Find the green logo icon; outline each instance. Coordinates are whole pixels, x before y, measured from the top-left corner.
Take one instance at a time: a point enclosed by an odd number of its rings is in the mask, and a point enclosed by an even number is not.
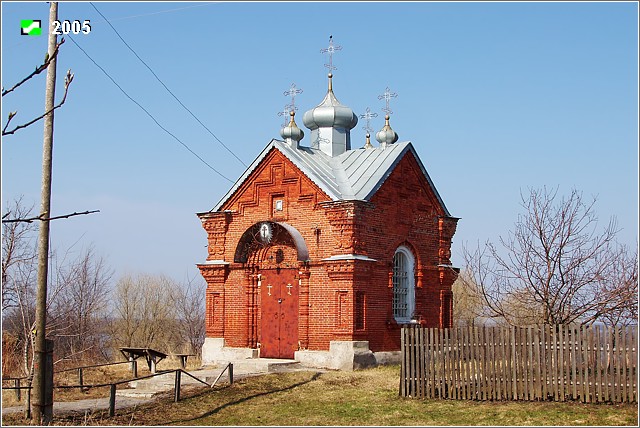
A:
[[[21,35],[40,36],[42,31],[41,26],[41,20],[21,20]]]

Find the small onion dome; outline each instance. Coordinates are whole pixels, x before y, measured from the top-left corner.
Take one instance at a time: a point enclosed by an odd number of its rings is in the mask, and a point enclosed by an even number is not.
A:
[[[304,137],[304,133],[297,125],[294,119],[295,113],[292,109],[290,112],[291,119],[288,125],[282,128],[280,132],[281,136],[285,139],[285,141],[291,144],[295,142],[296,146],[300,140]]]
[[[367,131],[366,138],[366,143],[364,147],[362,148],[366,149],[370,149],[374,147],[373,146],[370,141],[370,135]]]
[[[376,139],[381,145],[394,144],[398,139],[398,134],[390,127],[389,120],[390,119],[389,115],[385,115],[385,125],[376,135]]]
[[[325,97],[319,105],[305,113],[303,117],[303,122],[306,127],[312,130],[320,128],[340,128],[349,130],[355,127],[358,120],[352,109],[341,104],[334,95],[331,82],[332,74],[329,72],[329,88]]]

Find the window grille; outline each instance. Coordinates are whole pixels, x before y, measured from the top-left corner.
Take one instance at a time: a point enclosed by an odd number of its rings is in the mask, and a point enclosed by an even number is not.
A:
[[[393,312],[395,318],[405,318],[409,316],[408,311],[408,303],[407,299],[408,295],[408,277],[406,256],[401,252],[397,252],[394,257],[393,288]]]
[[[394,317],[398,323],[406,323],[410,322],[415,307],[414,272],[414,260],[413,255],[408,248],[401,246],[396,252],[393,259],[393,288],[392,309]]]

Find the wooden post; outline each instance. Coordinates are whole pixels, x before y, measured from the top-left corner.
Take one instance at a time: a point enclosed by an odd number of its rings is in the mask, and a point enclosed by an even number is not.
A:
[[[180,399],[180,392],[181,370],[177,369],[175,372],[174,394],[174,402],[178,402]]]
[[[15,379],[14,381],[15,389],[16,387],[15,392],[17,400],[20,401],[21,399],[21,388],[20,390],[21,383],[20,379]]]
[[[401,353],[402,351],[401,358],[401,372],[399,390],[399,395],[405,398],[406,394],[405,383],[407,378],[405,357],[407,352],[406,349],[406,327],[401,327]]]
[[[229,369],[228,367],[229,373],[229,380],[230,384],[233,384],[233,364],[231,363],[229,363]]]
[[[47,319],[47,296],[49,257],[49,231],[50,221],[44,220],[39,223],[38,248],[38,263],[36,289],[35,316],[35,332],[34,349],[35,353],[33,387],[34,391],[33,410],[36,425],[49,425],[53,417],[53,394],[52,381],[53,373],[47,373],[47,370],[53,370],[53,365],[49,366],[48,362],[49,356],[46,335]],[[56,73],[57,59],[54,57],[47,68],[45,95],[45,109],[44,126],[41,199],[40,217],[47,220],[51,215],[52,160],[53,144],[53,133]],[[48,55],[54,55],[57,43],[57,36],[53,30],[53,24],[58,18],[58,2],[51,2],[50,7],[48,31]],[[49,388],[49,378],[51,378],[51,388]]]
[[[80,387],[80,391],[84,391],[83,384],[83,370],[80,366],[80,368],[78,368],[78,380]]]
[[[115,415],[115,410],[116,390],[116,385],[111,383],[110,387],[109,408],[109,416],[112,417]]]
[[[132,357],[129,357],[131,362],[131,369],[133,377],[136,378],[138,377],[137,364],[137,360]]]

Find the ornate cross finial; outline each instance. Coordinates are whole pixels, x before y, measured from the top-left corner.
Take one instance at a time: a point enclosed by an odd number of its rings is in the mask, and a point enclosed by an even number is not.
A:
[[[295,96],[303,92],[303,90],[298,88],[297,88],[295,83],[292,83],[289,90],[285,91],[283,94],[286,96],[291,96],[291,102],[290,106],[295,107]],[[293,110],[297,110],[297,108],[293,108]]]
[[[283,92],[283,96],[291,96],[291,103],[284,106],[284,108],[282,111],[278,112],[278,116],[284,116],[284,126],[288,125],[290,118],[290,112],[299,110],[295,103],[295,96],[303,92],[303,89],[297,88],[295,83],[292,83],[289,90]]]
[[[374,129],[370,127],[370,120],[373,118],[377,117],[379,115],[376,113],[371,113],[370,109],[368,106],[365,111],[365,114],[360,115],[360,118],[366,120],[366,124],[363,128],[367,133],[371,133]]]
[[[278,112],[278,116],[284,116],[284,127],[285,125],[286,127],[289,122],[290,118],[290,112],[293,111],[297,110],[297,107],[293,105],[289,104],[287,104],[282,111]]]
[[[331,74],[332,70],[336,70],[337,68],[333,65],[332,60],[332,56],[335,51],[339,51],[343,48],[340,46],[334,46],[333,44],[332,35],[331,35],[329,40],[329,44],[328,48],[322,49],[321,49],[320,53],[329,53],[329,64],[325,64],[325,68],[326,66]]]
[[[389,115],[393,114],[393,111],[390,109],[389,104],[391,98],[395,98],[397,97],[397,93],[391,93],[389,88],[388,86],[383,94],[378,96],[379,101],[380,100],[384,99],[386,103],[386,107],[381,110],[385,112]]]

